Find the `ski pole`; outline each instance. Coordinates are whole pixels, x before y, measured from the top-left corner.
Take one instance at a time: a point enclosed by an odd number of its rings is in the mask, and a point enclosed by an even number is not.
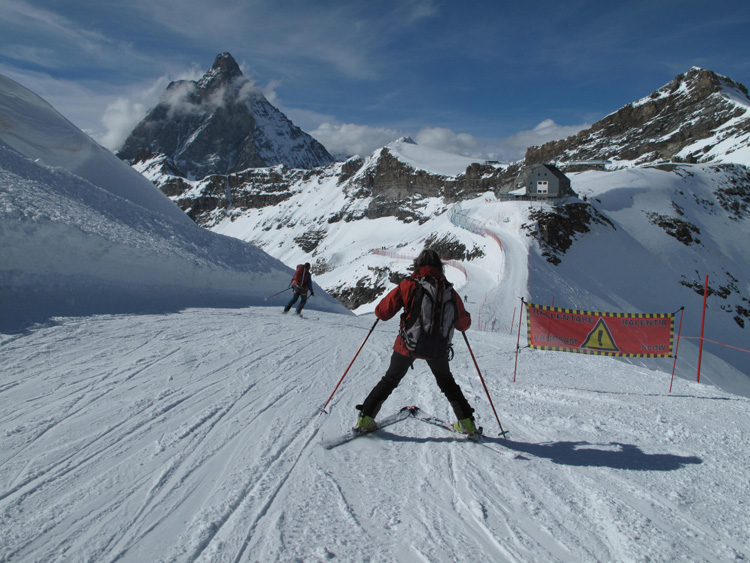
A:
[[[291,285],[290,287],[286,288],[286,289],[274,294],[267,297],[265,298],[266,302],[267,300],[287,291],[290,289],[292,289]]]
[[[486,393],[491,406],[501,431],[499,435],[505,437],[506,432],[503,428],[491,398],[487,387],[483,378],[480,370],[472,350],[465,332],[462,331],[462,334],[467,346],[480,379]]]
[[[326,408],[344,379],[369,337],[373,331],[379,320],[377,318],[375,322],[372,326],[367,335],[362,343],[336,386],[328,399],[324,405],[321,409],[320,413],[323,414],[323,413],[327,414]]]

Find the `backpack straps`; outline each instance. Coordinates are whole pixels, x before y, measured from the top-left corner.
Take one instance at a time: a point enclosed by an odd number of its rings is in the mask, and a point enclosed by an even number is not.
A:
[[[407,302],[401,317],[400,329],[399,333],[403,341],[406,342],[406,330],[410,329],[413,324],[418,321],[421,314],[421,308],[422,294],[424,290],[417,278],[413,277],[405,278],[412,282],[412,288],[407,295]],[[407,347],[408,355],[410,362],[410,368],[414,370],[414,362],[416,358],[411,350]]]

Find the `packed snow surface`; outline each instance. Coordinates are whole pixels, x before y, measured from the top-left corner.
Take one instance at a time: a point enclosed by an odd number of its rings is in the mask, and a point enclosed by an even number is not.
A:
[[[193,309],[165,315],[113,315],[60,319],[25,334],[0,340],[0,451],[0,559],[24,561],[485,561],[739,561],[750,557],[750,521],[747,462],[750,457],[750,401],[704,385],[676,380],[671,394],[668,371],[650,371],[603,357],[524,351],[513,383],[515,335],[468,330],[469,340],[508,439],[496,438],[499,428],[467,349],[459,336],[452,368],[488,435],[480,445],[411,418],[329,451],[321,443],[346,431],[357,415],[354,408],[386,370],[398,320],[378,324],[332,401],[328,416],[318,413],[373,324],[373,318],[311,312],[306,320],[280,314],[280,307],[233,309]],[[418,361],[382,409],[384,416],[413,403],[433,415],[452,421],[450,408],[423,361]]]

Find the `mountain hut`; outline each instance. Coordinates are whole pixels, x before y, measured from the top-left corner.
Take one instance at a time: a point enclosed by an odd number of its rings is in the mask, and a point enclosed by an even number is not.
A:
[[[576,195],[572,189],[570,179],[554,165],[548,164],[538,164],[525,169],[519,174],[516,184],[516,188],[513,193],[516,195],[524,196],[533,199],[550,199]]]

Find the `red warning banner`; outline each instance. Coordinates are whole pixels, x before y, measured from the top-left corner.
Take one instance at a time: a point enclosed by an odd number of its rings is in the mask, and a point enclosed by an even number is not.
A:
[[[593,312],[563,309],[527,303],[528,345],[535,349],[560,351],[612,356],[653,357],[671,356],[674,342],[674,314],[638,314]]]

